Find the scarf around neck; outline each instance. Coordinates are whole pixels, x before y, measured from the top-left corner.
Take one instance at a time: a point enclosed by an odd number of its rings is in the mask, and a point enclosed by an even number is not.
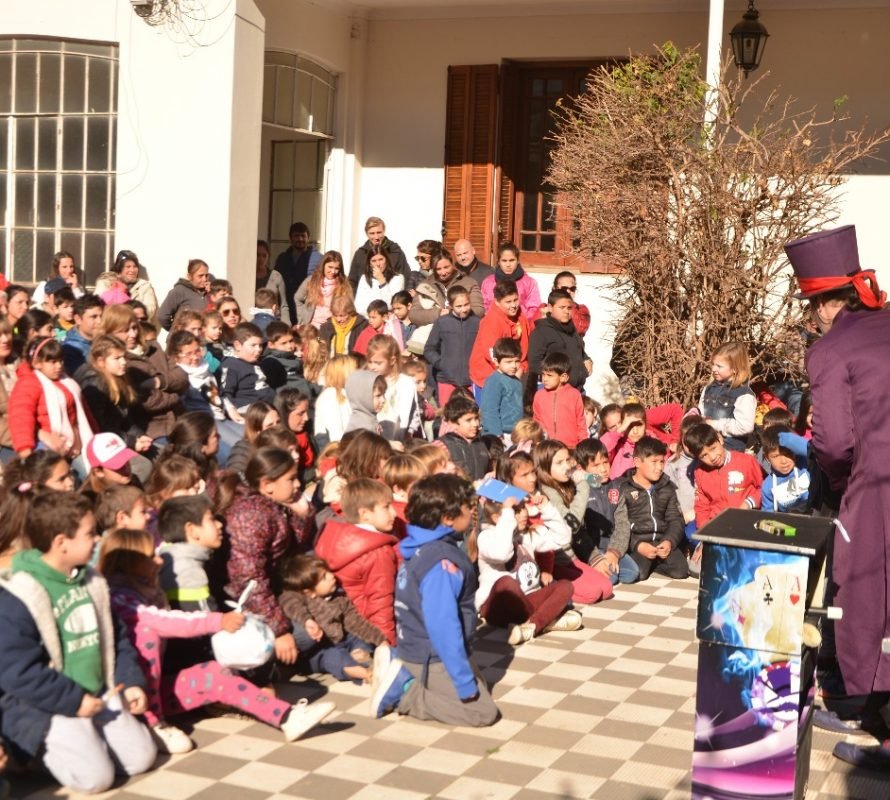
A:
[[[495,280],[496,282],[508,280],[515,282],[517,282],[524,277],[525,273],[521,265],[517,265],[516,269],[513,273],[508,275],[502,271],[498,264],[495,268]]]
[[[75,381],[69,378],[63,378],[56,382],[49,379],[40,371],[35,369],[34,373],[40,383],[46,403],[51,431],[60,434],[64,439],[70,448],[75,442],[75,434],[67,410],[67,401],[65,393],[61,387],[64,386],[71,395],[75,406],[78,431],[80,435],[80,446],[83,451],[93,436],[93,432],[82,403],[80,387]]]
[[[356,324],[358,318],[355,314],[344,326],[340,326],[335,319],[331,318],[331,322],[335,333],[334,342],[334,355],[343,355],[347,353],[346,345],[348,336],[350,332]]]

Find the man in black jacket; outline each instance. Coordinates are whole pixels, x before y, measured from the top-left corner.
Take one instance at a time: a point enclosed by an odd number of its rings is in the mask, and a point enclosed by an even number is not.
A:
[[[528,359],[530,374],[536,382],[540,372],[541,360],[552,352],[561,352],[568,356],[571,366],[568,384],[583,392],[584,383],[592,371],[592,362],[585,351],[582,337],[578,334],[572,321],[574,302],[570,294],[564,290],[553,290],[548,297],[551,313],[536,324],[530,335]]]
[[[395,273],[403,275],[407,287],[411,270],[402,248],[396,243],[385,237],[385,223],[379,217],[369,217],[365,225],[365,230],[368,240],[354,252],[348,276],[354,292],[357,288],[358,282],[366,269],[372,248],[379,246],[386,250]]]

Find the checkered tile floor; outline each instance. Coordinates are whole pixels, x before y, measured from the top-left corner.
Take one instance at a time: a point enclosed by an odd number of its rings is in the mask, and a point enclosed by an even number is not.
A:
[[[679,800],[689,797],[697,646],[694,635],[697,582],[670,581],[656,576],[642,584],[619,587],[613,601],[584,609],[584,629],[574,633],[550,634],[514,650],[505,643],[505,631],[483,629],[476,650],[477,660],[493,687],[503,719],[489,729],[453,728],[394,716],[372,721],[364,714],[368,689],[323,678],[298,678],[281,689],[287,700],[325,695],[337,703],[338,713],[306,739],[285,745],[279,732],[258,723],[232,718],[196,718],[181,725],[192,734],[198,749],[184,756],[164,757],[154,771],[126,782],[104,796],[122,800],[342,800],[420,800],[431,797],[459,800],[545,800],[549,798],[600,798],[604,800]],[[809,800],[887,800],[890,784],[881,774],[855,770],[830,756],[837,737],[816,731],[814,735]],[[66,795],[41,777],[13,778],[13,796],[32,800]]]

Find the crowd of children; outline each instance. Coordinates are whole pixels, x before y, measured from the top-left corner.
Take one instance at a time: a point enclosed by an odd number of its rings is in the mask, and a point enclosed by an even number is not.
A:
[[[480,622],[505,628],[511,645],[582,625],[577,606],[609,600],[616,584],[645,580],[654,571],[680,580],[697,571],[700,554],[689,536],[726,507],[806,512],[811,490],[805,430],[778,410],[766,414],[758,457],[743,451],[755,447],[755,405],[745,348],[733,342],[717,350],[699,408],[600,405],[582,394],[588,359],[574,320],[574,275],[561,272],[544,307],[510,246],[481,289],[439,245],[426,253],[429,270],[402,280],[383,248],[373,248],[354,294],[337,253],[326,253],[294,298],[294,325],[280,321],[279,294],[261,286],[248,322],[225,282],[212,281],[203,312],[184,306],[171,319],[164,349],[141,302],[109,304],[96,295],[48,285],[43,304],[57,313],[42,326],[0,320],[0,350],[8,439],[1,439],[0,571],[2,734],[18,761],[39,758],[61,784],[85,792],[105,790],[117,773],[135,774],[151,767],[157,749],[182,753],[194,747],[176,716],[209,703],[226,705],[279,729],[290,742],[334,712],[331,702],[288,704],[276,694],[275,682],[297,669],[368,684],[370,714],[392,712],[459,725],[491,725],[500,714],[472,657],[472,639]],[[251,628],[268,634],[268,661],[231,665],[217,653],[216,640]]]

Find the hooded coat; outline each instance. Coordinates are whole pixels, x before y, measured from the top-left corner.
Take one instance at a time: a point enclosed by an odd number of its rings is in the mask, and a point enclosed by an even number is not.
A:
[[[204,313],[207,303],[207,296],[199,290],[186,278],[181,278],[176,283],[165,298],[158,311],[158,322],[164,329],[169,331],[177,312],[183,308],[187,308]]]
[[[395,644],[394,598],[396,573],[398,564],[396,549],[399,540],[391,534],[368,529],[346,522],[331,519],[324,527],[315,545],[315,554],[326,562],[361,615],[383,632],[390,644]]]
[[[378,374],[365,370],[356,370],[348,376],[345,385],[345,393],[351,409],[351,413],[344,432],[348,432],[352,430],[366,430],[377,433],[380,427],[374,407],[373,400],[373,386]]]

